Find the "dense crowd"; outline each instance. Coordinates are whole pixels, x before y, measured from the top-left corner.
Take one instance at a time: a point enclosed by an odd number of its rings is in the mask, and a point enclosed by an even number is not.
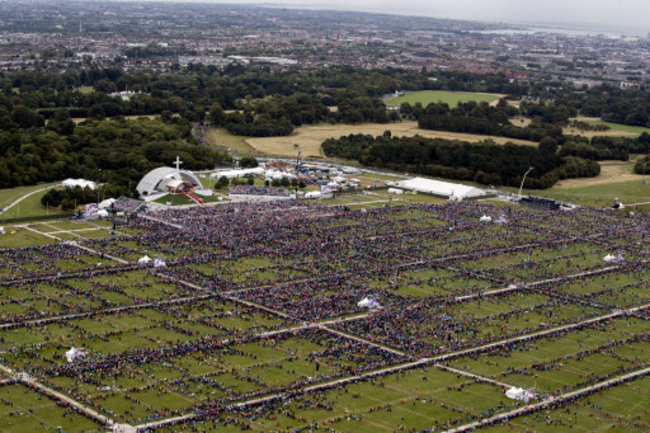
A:
[[[269,203],[236,204],[142,212],[127,219],[133,234],[85,242],[97,255],[68,244],[3,250],[0,259],[0,288],[12,294],[1,301],[0,306],[13,306],[0,320],[32,330],[29,320],[40,319],[70,329],[90,354],[85,361],[66,365],[59,357],[43,358],[41,344],[12,346],[5,357],[25,368],[42,379],[50,377],[82,378],[86,384],[102,384],[138,370],[176,364],[183,374],[160,385],[181,392],[187,384],[202,383],[224,392],[196,407],[203,418],[221,417],[233,402],[275,393],[289,397],[299,395],[308,384],[352,376],[375,369],[397,365],[411,359],[482,345],[603,314],[616,307],[606,295],[615,290],[638,289],[634,283],[596,291],[588,295],[563,293],[562,286],[617,272],[646,275],[644,244],[650,226],[647,220],[592,210],[576,210],[569,213],[535,212],[477,202],[387,208],[357,212],[289,200]],[[174,342],[147,337],[148,344],[119,351],[93,351],[93,344],[126,336],[123,328],[97,335],[78,327],[76,320],[137,312],[144,306],[170,320],[157,321],[148,328],[180,337]],[[314,347],[305,353],[287,352],[281,363],[301,362],[315,369],[312,377],[289,369],[280,383],[269,382],[263,371],[277,367],[260,358],[247,367],[227,367],[217,361],[230,356],[252,356],[240,347],[251,344],[286,350],[286,341],[295,338],[312,341]],[[249,328],[235,330],[218,324],[227,318],[224,310],[212,311],[209,318],[191,318],[193,310],[209,303],[246,302],[247,313],[277,319],[261,327],[248,317]],[[313,326],[286,332],[281,328],[364,313],[359,317],[332,325],[336,329],[407,353],[402,355]],[[134,260],[146,254],[164,258],[168,266],[158,269],[139,265],[97,266],[109,254]],[[625,254],[626,262],[613,267],[587,260],[586,248]],[[209,374],[180,368],[182,360],[192,357],[217,359]],[[482,290],[495,290],[514,283],[516,291],[464,301],[456,298]],[[420,296],[411,295],[407,287],[454,286],[454,280],[471,282]],[[215,378],[224,374],[251,385],[254,391],[236,390]],[[61,389],[100,410],[102,406],[77,389]],[[527,279],[553,278],[552,284],[530,287],[516,287]],[[583,249],[553,257],[531,254],[536,251],[555,253],[565,247]],[[366,296],[376,301],[381,307],[370,312],[358,304]],[[162,409],[143,421],[174,415],[175,411]],[[147,276],[139,282],[128,276],[137,269]],[[206,336],[192,330],[191,324],[212,330]],[[503,222],[496,224],[481,222],[483,214]],[[63,296],[54,297],[41,286],[48,285]],[[120,204],[126,210],[139,206],[131,201]],[[426,278],[408,277],[421,271],[430,272]],[[61,343],[49,341],[42,346],[62,348]],[[498,262],[509,253],[514,263]],[[137,405],[137,398],[130,391],[125,394]],[[586,271],[582,277],[568,273]]]

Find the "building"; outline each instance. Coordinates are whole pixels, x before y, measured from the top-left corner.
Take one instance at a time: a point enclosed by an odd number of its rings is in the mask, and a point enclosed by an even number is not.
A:
[[[142,198],[149,201],[170,193],[180,193],[191,192],[203,189],[200,180],[192,172],[185,170],[169,167],[159,167],[146,174],[137,185],[136,189]]]

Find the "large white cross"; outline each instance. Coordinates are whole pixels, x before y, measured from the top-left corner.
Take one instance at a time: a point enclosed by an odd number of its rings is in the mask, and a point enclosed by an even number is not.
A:
[[[178,155],[177,154],[176,160],[173,162],[176,166],[176,170],[179,170],[180,166],[180,165],[184,162],[180,160]]]

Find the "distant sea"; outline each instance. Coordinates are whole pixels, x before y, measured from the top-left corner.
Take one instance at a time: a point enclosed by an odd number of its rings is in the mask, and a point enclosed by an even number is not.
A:
[[[561,24],[519,24],[511,23],[506,25],[514,26],[519,28],[478,31],[478,33],[493,34],[524,34],[549,33],[562,34],[568,36],[596,36],[616,38],[627,37],[648,37],[648,30],[629,28],[620,28],[609,26],[598,26],[594,25],[586,26],[582,24]]]

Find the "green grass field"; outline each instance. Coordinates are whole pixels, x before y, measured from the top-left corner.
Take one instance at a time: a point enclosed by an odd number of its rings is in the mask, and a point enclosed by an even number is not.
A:
[[[650,128],[646,128],[637,126],[633,126],[608,122],[606,122],[599,118],[590,118],[582,117],[576,119],[591,125],[605,125],[609,127],[613,131],[619,131],[628,133],[639,134],[639,135],[645,132],[650,134]],[[576,120],[575,118],[570,120]]]
[[[0,215],[0,221],[15,218],[30,218],[41,217],[53,214],[59,214],[63,213],[59,209],[46,207],[41,204],[41,199],[48,191],[42,191],[27,198]],[[42,188],[44,186],[38,185],[39,186],[25,187],[21,187],[20,189],[0,190],[0,194],[5,195],[6,199],[10,202],[14,201],[15,199],[32,191]],[[18,196],[16,193],[18,190]]]
[[[54,182],[52,183],[39,184],[37,185],[23,186],[14,188],[0,189],[0,207],[5,207],[21,197],[27,194],[45,187],[56,184],[61,182]]]
[[[499,99],[501,95],[469,92],[436,91],[427,90],[423,91],[408,92],[402,96],[390,98],[385,102],[390,106],[398,106],[403,103],[406,102],[412,105],[419,102],[424,106],[428,105],[429,103],[442,102],[447,104],[453,108],[460,102],[464,103],[469,101],[486,102],[491,103]]]
[[[183,194],[168,194],[154,201],[157,203],[164,204],[170,202],[172,206],[189,205],[196,205],[197,203],[188,197]],[[221,202],[228,201],[227,197],[220,200],[218,196],[213,195],[208,197],[202,196],[197,195],[196,197],[203,201],[204,203]]]
[[[615,182],[581,187],[561,189],[535,190],[525,190],[521,193],[546,197],[566,202],[574,203],[586,206],[602,207],[611,206],[617,196],[623,204],[642,203],[650,201],[650,180],[645,185],[639,181],[635,181]]]
[[[205,137],[208,143],[217,148],[240,154],[253,154],[257,153],[246,141],[246,137],[233,135],[224,128],[219,128],[209,127]]]

